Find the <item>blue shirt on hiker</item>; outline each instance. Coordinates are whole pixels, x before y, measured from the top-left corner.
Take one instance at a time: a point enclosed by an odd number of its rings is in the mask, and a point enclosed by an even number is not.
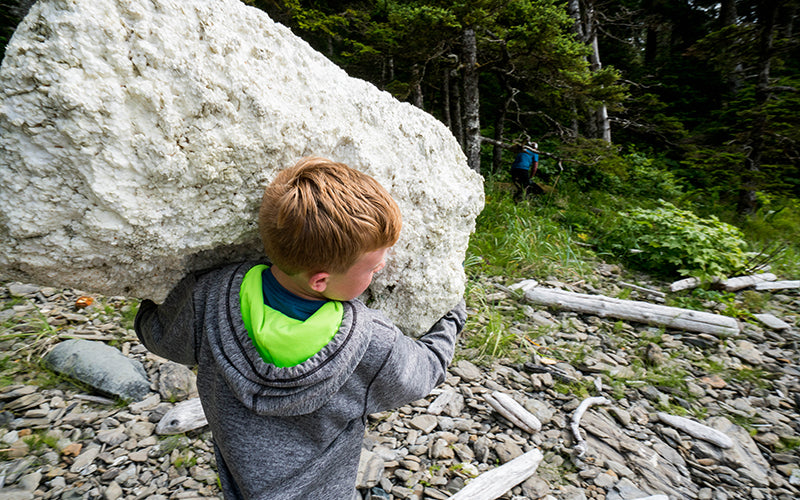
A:
[[[525,148],[522,152],[517,155],[511,167],[513,169],[519,169],[529,171],[531,166],[533,162],[539,162],[539,155],[533,151],[529,149]]]

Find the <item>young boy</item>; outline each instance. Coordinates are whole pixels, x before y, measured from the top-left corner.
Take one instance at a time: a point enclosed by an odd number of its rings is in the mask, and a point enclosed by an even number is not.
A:
[[[262,241],[272,264],[242,263],[186,277],[172,291],[161,306],[144,299],[134,324],[139,339],[154,353],[183,364],[198,365],[198,390],[214,439],[219,474],[225,499],[267,499],[350,500],[355,495],[355,480],[367,415],[391,409],[426,396],[446,378],[446,368],[453,356],[455,340],[467,319],[463,300],[417,341],[402,334],[385,316],[356,299],[369,285],[373,274],[383,268],[387,251],[398,239],[401,221],[398,205],[374,179],[342,164],[311,157],[280,173],[264,192],[259,218]]]

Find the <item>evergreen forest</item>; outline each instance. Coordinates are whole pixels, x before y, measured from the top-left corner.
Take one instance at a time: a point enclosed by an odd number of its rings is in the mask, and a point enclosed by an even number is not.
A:
[[[484,175],[487,200],[468,259],[479,271],[493,270],[508,275],[523,275],[542,265],[544,248],[533,253],[535,232],[523,226],[515,244],[508,242],[510,221],[555,224],[569,251],[617,261],[664,277],[733,275],[750,272],[768,263],[785,279],[800,277],[800,125],[800,36],[795,29],[799,0],[542,0],[404,1],[244,0],[286,26],[348,72],[428,112],[444,123],[463,147],[469,166]],[[521,203],[514,203],[509,169],[516,145],[536,141],[541,156],[535,180],[545,192]],[[7,0],[0,16],[2,49],[31,1]]]

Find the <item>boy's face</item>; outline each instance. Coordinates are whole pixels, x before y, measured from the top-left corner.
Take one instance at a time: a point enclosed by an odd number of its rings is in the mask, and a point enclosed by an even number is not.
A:
[[[385,258],[389,248],[385,247],[362,255],[346,272],[340,273],[331,273],[327,278],[325,290],[320,294],[329,300],[346,301],[351,300],[359,296],[369,287],[374,274],[385,268]]]

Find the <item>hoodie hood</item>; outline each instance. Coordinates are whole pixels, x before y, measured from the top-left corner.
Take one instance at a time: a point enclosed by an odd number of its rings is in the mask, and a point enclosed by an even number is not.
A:
[[[203,276],[200,281],[205,279],[224,280],[226,286],[199,286],[210,291],[205,300],[210,307],[206,308],[206,325],[204,336],[218,369],[232,391],[243,405],[260,415],[284,416],[301,415],[313,412],[325,404],[328,400],[351,376],[367,349],[369,339],[363,328],[355,328],[358,319],[357,308],[350,302],[342,302],[343,311],[341,325],[329,343],[309,359],[295,366],[279,367],[264,361],[253,343],[242,319],[239,291],[246,272],[258,263],[247,263]],[[213,296],[215,291],[220,296]]]

